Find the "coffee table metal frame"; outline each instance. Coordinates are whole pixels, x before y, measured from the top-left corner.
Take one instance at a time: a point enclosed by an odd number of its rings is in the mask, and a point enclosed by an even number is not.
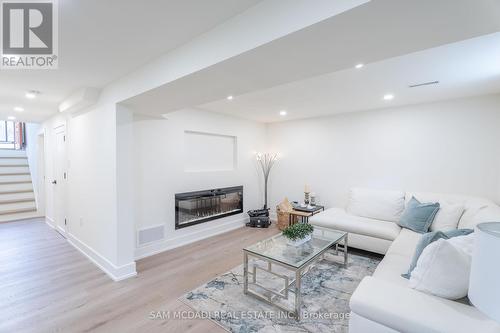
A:
[[[300,266],[296,267],[244,249],[243,251],[244,271],[244,294],[252,296],[266,303],[277,307],[292,314],[299,321],[301,317],[300,309],[302,304],[301,285],[301,279],[310,269],[317,260],[323,258],[325,253],[333,247],[336,255],[341,251],[344,257],[343,265],[347,268],[348,258],[348,234],[346,233],[331,246],[327,247],[310,258]],[[262,285],[257,282],[257,272],[260,270],[269,273],[284,280],[284,288],[277,292]],[[294,307],[292,310],[279,304],[274,300],[281,298],[287,300],[291,293],[295,294]],[[273,264],[286,268],[294,273],[294,278],[291,279],[287,276],[273,271]],[[249,257],[253,257],[261,260],[267,263],[267,269],[259,266],[253,263],[250,272],[249,267]],[[254,285],[266,291],[269,295],[264,295],[248,287]],[[248,280],[250,275],[252,276],[251,281]]]

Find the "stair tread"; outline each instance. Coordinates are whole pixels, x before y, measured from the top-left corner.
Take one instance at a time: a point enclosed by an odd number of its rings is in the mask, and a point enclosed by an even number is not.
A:
[[[16,199],[4,200],[0,200],[0,205],[5,204],[21,203],[26,202],[34,202],[35,200],[34,196],[33,198],[28,198]]]
[[[19,220],[43,217],[43,214],[41,214],[37,211],[31,211],[29,212],[24,212],[7,215],[0,215],[0,223],[6,223]]]
[[[0,195],[12,194],[27,193],[32,193],[34,192],[33,189],[28,189],[24,190],[18,190],[4,191],[0,191]]]
[[[30,173],[28,172],[22,172],[6,173],[1,173],[0,171],[0,176],[15,176],[26,175],[30,175]]]
[[[19,202],[7,203],[0,205],[0,215],[10,214],[11,213],[19,210],[32,209],[36,209],[36,201],[32,200],[34,201],[27,201]]]
[[[0,216],[3,215],[9,215],[19,213],[33,212],[37,211],[36,207],[32,207],[34,208],[27,208],[15,209],[3,211],[0,211]]]
[[[25,218],[27,216],[36,215],[37,211],[31,175],[29,168],[28,158],[25,151],[20,150],[12,151],[0,151],[0,222]]]

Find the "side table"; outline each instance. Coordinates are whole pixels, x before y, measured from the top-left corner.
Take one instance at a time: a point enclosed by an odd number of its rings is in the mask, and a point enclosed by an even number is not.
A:
[[[325,210],[324,206],[317,205],[309,209],[308,208],[304,208],[298,207],[293,209],[289,214],[289,225],[293,224],[294,218],[295,217],[300,217],[301,223],[308,223],[308,219],[312,216]]]

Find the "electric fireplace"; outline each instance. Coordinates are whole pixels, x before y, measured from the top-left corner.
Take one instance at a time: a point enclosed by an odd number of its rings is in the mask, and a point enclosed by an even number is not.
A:
[[[206,190],[182,193],[175,194],[175,229],[178,229],[206,222],[228,216],[243,213],[243,186],[232,187]]]

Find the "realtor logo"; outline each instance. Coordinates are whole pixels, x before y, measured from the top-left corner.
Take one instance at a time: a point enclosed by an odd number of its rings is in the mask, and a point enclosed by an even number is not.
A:
[[[2,50],[1,69],[57,69],[57,2],[54,0],[33,0],[29,1],[11,0],[1,0],[2,32]]]

